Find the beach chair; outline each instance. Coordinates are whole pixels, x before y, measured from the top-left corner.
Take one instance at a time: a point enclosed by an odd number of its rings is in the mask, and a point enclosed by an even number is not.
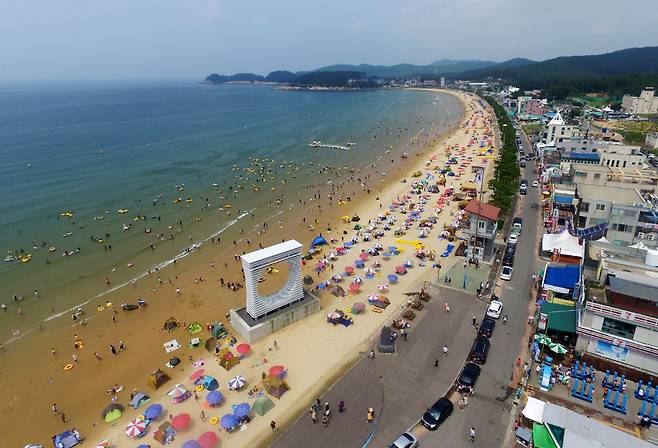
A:
[[[637,386],[634,392],[634,394],[635,398],[644,400],[644,398],[646,395],[646,391],[643,390],[643,381],[641,380],[639,380],[637,384]],[[640,398],[639,391],[642,389],[644,393],[645,394],[641,397]]]
[[[546,391],[550,390],[551,386],[551,381],[550,383],[551,375],[551,366],[545,364],[542,370],[542,374],[540,380],[540,388],[542,391]]]
[[[638,416],[641,417],[645,416],[646,415],[647,407],[647,401],[645,401],[643,400],[640,408],[638,412]]]

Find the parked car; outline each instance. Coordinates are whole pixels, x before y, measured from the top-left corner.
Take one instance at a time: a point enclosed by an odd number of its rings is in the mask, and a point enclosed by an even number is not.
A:
[[[488,352],[490,347],[490,342],[488,338],[480,336],[475,339],[471,353],[471,360],[476,363],[485,364],[488,356]]]
[[[537,187],[539,186],[539,182],[536,180],[532,182],[532,187]]]
[[[512,276],[513,268],[510,266],[504,265],[501,271],[500,278],[507,281],[511,280]]]
[[[499,318],[502,312],[503,307],[503,303],[497,300],[492,300],[489,304],[489,306],[486,312],[486,315],[495,319]]]
[[[508,238],[507,243],[510,244],[517,244],[519,235],[517,234],[519,233],[512,233]]]
[[[492,335],[495,328],[496,323],[495,319],[489,317],[485,317],[482,321],[480,325],[478,334],[485,337],[490,338]]]
[[[523,222],[522,218],[517,216],[518,217],[514,217],[512,225],[513,229],[514,228],[522,229],[522,222]]]
[[[454,406],[452,402],[446,397],[442,397],[431,406],[424,414],[421,419],[423,425],[430,430],[435,430],[452,414]]]
[[[505,250],[505,254],[510,253],[514,254],[516,250],[516,245],[514,244],[507,244]]]
[[[509,267],[513,266],[514,262],[514,252],[506,252],[503,257],[502,264],[504,266],[509,266]]]
[[[460,376],[457,381],[458,389],[459,391],[468,390],[474,387],[481,372],[481,368],[475,363],[469,362],[464,367]]]
[[[413,435],[407,432],[405,432],[396,439],[388,448],[415,448],[418,446],[418,442],[417,438]]]

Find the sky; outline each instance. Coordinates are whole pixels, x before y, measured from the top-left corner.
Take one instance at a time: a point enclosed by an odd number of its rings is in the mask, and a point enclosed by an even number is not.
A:
[[[425,64],[441,59],[482,59],[498,61],[519,57],[541,60],[564,55],[595,54],[631,47],[658,45],[658,8],[655,0],[632,0],[632,7],[619,0],[553,0],[545,1],[511,0],[267,0],[0,0],[0,80],[155,79],[201,79],[209,73],[253,72],[263,74],[279,69],[309,70],[337,63],[366,63],[388,65],[403,62]]]

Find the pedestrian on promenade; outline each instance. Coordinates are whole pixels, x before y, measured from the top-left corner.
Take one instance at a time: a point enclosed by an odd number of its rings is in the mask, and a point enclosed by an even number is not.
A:
[[[62,423],[66,423],[66,418],[65,413],[62,412],[60,415]]]
[[[117,351],[114,345],[110,344],[110,350],[112,354],[116,356],[117,355]]]
[[[323,427],[327,427],[329,422],[329,417],[326,413],[322,418],[322,423]]]
[[[59,412],[58,408],[56,403],[53,403],[51,409],[52,409],[53,415],[57,415]]]
[[[343,400],[340,400],[338,403],[338,410],[341,415],[344,411],[345,409],[345,404]]]
[[[407,331],[406,333],[405,329],[402,329],[401,332],[401,336],[404,341],[406,341],[408,336]]]
[[[474,427],[471,427],[469,433],[469,440],[472,444],[474,442],[476,435],[476,433]]]
[[[276,423],[273,419],[270,424],[270,425],[272,432],[276,432]]]
[[[445,344],[443,347],[443,354],[444,358],[447,357],[448,353],[448,348]]]
[[[438,357],[436,360],[435,358],[434,367],[438,367],[439,363]]]
[[[313,409],[311,409],[310,414],[311,420],[314,425],[317,423],[317,414],[315,410]]]
[[[367,422],[371,424],[374,419],[375,413],[373,408],[368,408],[367,415]]]

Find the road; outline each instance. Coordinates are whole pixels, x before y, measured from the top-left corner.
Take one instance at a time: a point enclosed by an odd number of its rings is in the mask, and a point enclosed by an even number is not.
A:
[[[444,425],[434,432],[421,432],[419,441],[421,446],[439,446],[447,448],[470,447],[474,446],[491,447],[514,446],[506,439],[510,434],[510,429],[513,393],[508,387],[518,354],[526,342],[525,335],[528,313],[531,297],[531,276],[543,267],[538,255],[539,242],[542,231],[540,208],[540,192],[538,188],[529,186],[527,196],[520,195],[517,205],[517,215],[523,218],[523,231],[517,246],[512,281],[497,280],[497,294],[504,304],[503,314],[507,314],[509,318],[508,324],[504,325],[499,320],[491,340],[492,344],[487,362],[484,366],[473,396],[465,410],[457,410]],[[521,175],[530,183],[538,177],[533,172],[535,162],[528,162]],[[531,147],[526,135],[521,131],[522,148],[528,154]],[[476,441],[472,445],[468,440],[468,432],[472,426],[476,431]]]

